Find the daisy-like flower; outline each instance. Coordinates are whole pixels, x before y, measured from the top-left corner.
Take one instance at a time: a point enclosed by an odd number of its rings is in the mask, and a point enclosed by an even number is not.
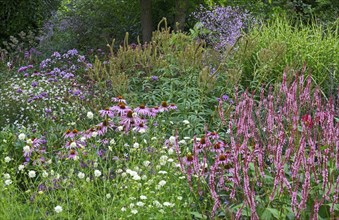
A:
[[[102,110],[99,110],[99,115],[102,117],[106,117],[107,116],[111,118],[115,117],[114,116],[114,112],[109,108],[106,108]]]
[[[148,127],[147,126],[147,125],[142,122],[138,123],[140,124],[135,125],[135,126],[133,130],[140,133],[145,133]]]
[[[127,104],[126,100],[121,96],[119,96],[112,98],[113,103],[114,102],[118,102],[122,103]]]
[[[6,186],[12,184],[12,180],[8,179],[6,181],[5,179],[5,184]]]
[[[126,104],[122,102],[119,102],[118,105],[111,107],[110,106],[110,110],[117,113],[117,115],[122,116],[126,115],[127,111],[132,110],[127,106],[126,105]]]
[[[30,146],[27,145],[23,147],[23,153],[24,157],[30,157],[33,151],[30,147]]]
[[[139,117],[134,115],[132,110],[129,110],[126,115],[127,116],[122,117],[120,123],[125,128],[125,132],[128,132],[133,125],[141,123],[142,121]]]
[[[100,137],[101,136],[104,135],[106,132],[107,134],[107,132],[109,128],[113,128],[114,127],[114,123],[113,122],[108,120],[109,119],[105,119],[104,121],[97,125],[96,126],[96,131]]]
[[[64,138],[73,138],[79,134],[78,130],[77,129],[69,130],[68,128],[64,134]]]
[[[157,106],[154,107],[150,109],[150,114],[149,115],[150,117],[154,117],[160,112],[160,108]]]
[[[168,107],[168,109],[172,110],[176,110],[177,108],[177,106],[175,104],[171,103]]]
[[[95,133],[96,131],[97,130],[93,127],[89,129],[84,132],[84,137],[87,139],[92,137],[94,131]]]
[[[188,166],[192,165],[194,161],[194,156],[190,153],[188,153],[183,159],[184,164],[186,164]]]
[[[78,153],[76,150],[72,149],[69,151],[68,159],[78,160],[76,159],[78,159],[78,155],[77,157]]]
[[[203,136],[202,136],[199,141],[194,141],[194,144],[193,145],[196,152],[199,153],[210,146],[211,146],[211,144],[208,138],[209,137]]]
[[[169,110],[169,106],[166,101],[163,101],[159,107],[159,111],[161,112],[168,111]]]
[[[148,116],[151,114],[150,109],[143,104],[140,105],[140,106],[134,109],[134,112],[136,112],[141,115]]]
[[[219,136],[217,132],[208,132],[207,135],[209,137],[214,140],[220,139],[219,138]]]
[[[225,154],[219,154],[221,155],[217,156],[216,161],[218,165],[226,165],[229,161],[227,159],[227,155]]]
[[[211,151],[213,152],[220,153],[224,151],[224,146],[225,146],[224,142],[220,141],[218,141],[212,146]]]

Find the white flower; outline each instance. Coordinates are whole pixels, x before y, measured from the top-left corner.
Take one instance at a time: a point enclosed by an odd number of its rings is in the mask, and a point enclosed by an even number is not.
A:
[[[86,137],[81,137],[80,140],[81,142],[85,142],[86,141]]]
[[[163,187],[166,183],[166,181],[162,180],[161,180],[158,185],[161,187]]]
[[[28,176],[31,178],[37,177],[36,176],[36,172],[32,170],[28,172]]]
[[[122,173],[124,171],[121,169],[119,169],[115,172],[118,173]]]
[[[161,208],[162,206],[162,205],[159,201],[155,200],[154,202],[153,200],[153,206],[154,204],[157,208]]]
[[[45,171],[43,171],[42,175],[44,178],[48,177],[49,174]]]
[[[190,124],[191,123],[187,120],[185,120],[182,122],[186,125]]]
[[[30,151],[30,147],[27,145],[23,147],[23,151],[26,153],[29,153]]]
[[[110,145],[115,145],[116,143],[117,142],[113,139],[110,140]]]
[[[102,171],[96,170],[95,169],[94,174],[96,177],[100,177],[102,173],[100,172]]]
[[[90,182],[91,181],[89,177],[87,177],[86,180],[86,182]]]
[[[118,131],[122,131],[123,130],[123,126],[119,126],[117,129]]]
[[[178,196],[177,198],[178,200],[182,200],[184,198],[182,196]]]
[[[94,162],[93,167],[96,167],[94,168],[98,167],[98,163],[96,162]]]
[[[59,213],[63,211],[62,207],[58,205],[58,207],[57,205],[54,209],[56,213]]]
[[[85,176],[85,174],[81,172],[79,172],[77,176],[79,177],[77,178],[83,179]]]
[[[175,152],[174,151],[171,147],[168,151],[168,154],[171,155]]]
[[[93,138],[97,137],[98,133],[97,132],[93,132],[92,135],[92,137],[95,137]]]
[[[184,140],[180,140],[178,143],[180,145],[184,145],[182,144],[186,145],[188,143]]]
[[[4,158],[5,162],[7,163],[11,161],[12,159],[11,158],[7,156],[7,157]]]
[[[140,201],[136,203],[137,206],[142,207],[144,206],[144,203]]]
[[[174,161],[171,157],[170,159],[166,160],[171,163],[171,162],[175,162]]]
[[[144,174],[142,177],[142,180],[146,180],[147,178],[146,174],[145,176]]]
[[[134,206],[134,203],[131,203],[129,206],[131,209],[134,208],[135,204]]]
[[[162,174],[167,174],[167,172],[165,171],[160,171],[157,173]]]
[[[87,112],[87,118],[89,119],[93,119],[93,115],[94,116],[92,112]]]
[[[192,138],[190,137],[184,137],[184,140],[190,140]]]
[[[142,178],[138,175],[134,175],[136,176],[133,176],[133,180],[140,180]]]
[[[142,195],[140,197],[141,200],[146,200],[148,198],[146,196]]]
[[[21,139],[22,141],[25,140],[26,136],[24,133],[21,133],[21,135],[20,133],[18,137],[20,141]]]
[[[109,194],[106,194],[106,198],[109,199],[111,198],[111,194],[107,193]]]
[[[125,206],[124,208],[123,206],[121,209],[122,212],[125,212],[126,210]]]
[[[137,214],[139,212],[135,209],[132,209],[131,212],[133,214]]]
[[[135,148],[139,148],[140,144],[139,146],[139,143],[134,143],[133,146]]]
[[[9,185],[13,183],[12,182],[10,179],[6,179],[8,180],[5,180],[5,185]]]
[[[21,171],[26,167],[23,165],[19,165],[18,168],[19,171]]]
[[[4,179],[10,179],[10,174],[6,173],[4,175],[3,173]]]
[[[143,164],[146,168],[147,167],[150,165],[150,161],[144,161]]]
[[[175,205],[172,203],[168,202],[164,202],[163,205],[167,207],[173,207]]]
[[[27,140],[26,141],[27,144],[32,144],[34,142],[30,139],[29,139]]]
[[[76,146],[77,146],[75,142],[73,141],[70,145],[71,148],[76,148]]]
[[[173,136],[172,135],[169,139],[169,140],[171,144],[175,144],[176,138]]]
[[[157,137],[152,137],[151,140],[157,140]]]

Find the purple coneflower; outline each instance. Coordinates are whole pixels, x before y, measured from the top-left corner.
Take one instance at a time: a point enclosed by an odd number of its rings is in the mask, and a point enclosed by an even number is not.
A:
[[[131,110],[129,110],[126,115],[121,118],[121,120],[120,124],[125,127],[125,132],[129,131],[129,130],[133,125],[141,123],[142,121],[137,115],[137,113],[135,113]]]
[[[134,112],[136,112],[141,115],[149,116],[151,114],[150,109],[143,104],[140,105],[140,106],[134,109]]]
[[[122,96],[118,96],[113,98],[112,99],[113,102],[117,102],[120,103],[120,102],[125,104],[126,106],[127,103],[125,99],[124,100]]]
[[[119,102],[118,105],[111,107],[110,110],[117,113],[118,115],[122,116],[126,115],[127,111],[128,111],[131,109],[127,106],[126,106],[124,102]]]
[[[189,166],[193,164],[194,160],[194,156],[190,153],[188,153],[183,159],[184,164],[187,166]]]
[[[168,107],[168,109],[175,110],[177,109],[177,106],[175,104],[171,103]]]
[[[163,101],[160,106],[159,109],[160,112],[168,111],[169,110],[169,106],[166,101]]]
[[[76,150],[72,149],[69,151],[69,154],[67,158],[70,159],[76,160],[77,158],[78,152]]]
[[[77,129],[73,129],[72,131],[68,129],[64,134],[64,138],[73,138],[79,134],[78,130]]]
[[[114,112],[108,108],[106,108],[102,110],[99,110],[99,113],[101,117],[106,117],[107,116],[111,118],[115,117],[114,116]]]
[[[148,127],[147,126],[147,125],[142,122],[138,124],[137,124],[133,130],[135,130],[135,131],[140,133],[144,133]]]
[[[105,120],[99,124],[97,125],[96,126],[97,129],[96,130],[99,136],[101,136],[105,134],[106,132],[107,134],[108,128],[112,128],[114,127],[114,123],[113,122],[108,120],[107,118],[106,120]]]

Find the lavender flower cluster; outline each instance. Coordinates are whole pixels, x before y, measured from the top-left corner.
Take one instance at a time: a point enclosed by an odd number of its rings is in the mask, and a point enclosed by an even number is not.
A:
[[[249,13],[240,9],[236,7],[220,7],[220,6],[207,9],[202,6],[197,12],[193,13],[193,17],[198,20],[203,27],[208,30],[208,34],[204,36],[199,36],[213,45],[216,50],[221,50],[230,46],[234,45],[237,40],[241,35],[241,31],[246,27],[246,23],[250,18]]]

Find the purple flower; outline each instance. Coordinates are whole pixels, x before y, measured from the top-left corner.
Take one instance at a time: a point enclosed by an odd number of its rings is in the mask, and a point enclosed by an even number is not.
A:
[[[158,76],[152,76],[151,79],[153,81],[158,81],[159,80]]]
[[[39,83],[35,81],[34,80],[31,84],[32,87],[34,87],[38,86]]]

